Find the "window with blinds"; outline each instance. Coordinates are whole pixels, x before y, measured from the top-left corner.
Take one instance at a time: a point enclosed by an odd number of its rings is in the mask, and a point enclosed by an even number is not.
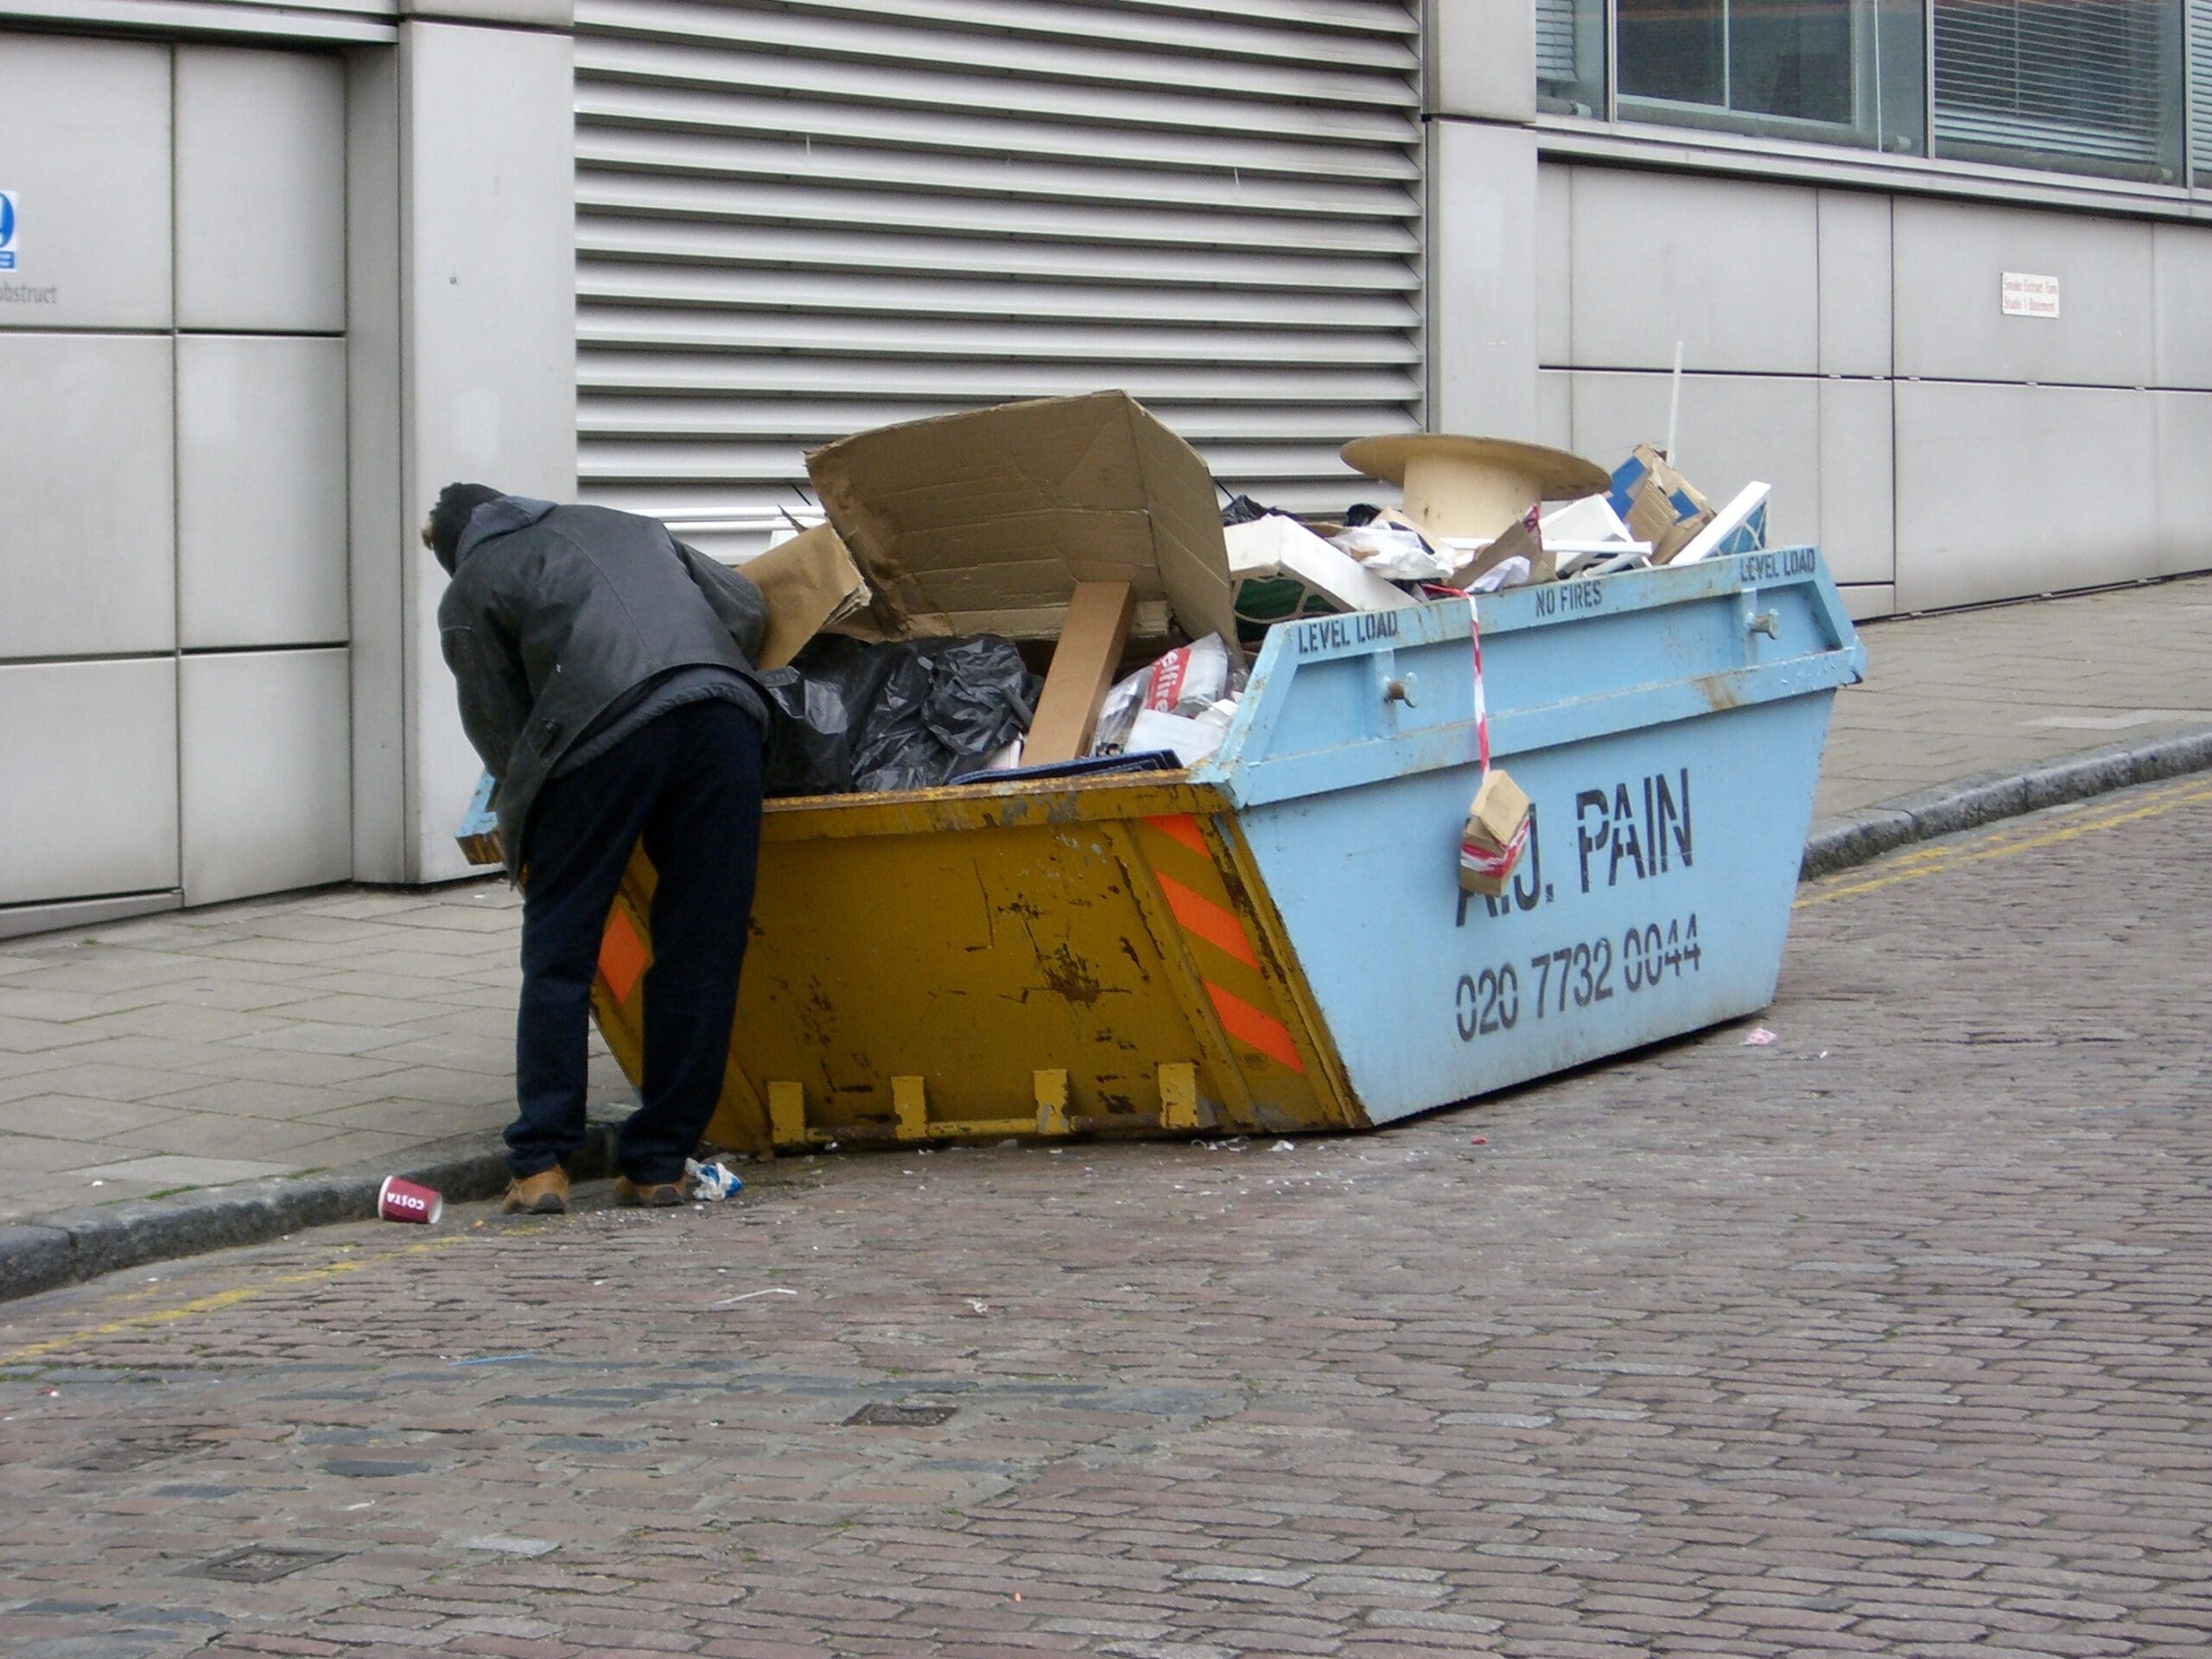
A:
[[[1548,111],[1589,118],[1604,115],[1605,97],[1605,33],[1606,10],[1601,0],[1534,0],[1539,105]]]
[[[2191,181],[2200,188],[2212,187],[2212,0],[2188,0],[2187,15],[2188,44],[2187,115]]]
[[[2212,188],[2212,0],[1535,0],[1538,106],[1550,113],[1605,114],[1606,29],[1616,32],[1620,117],[1842,143],[1872,143],[1889,154],[1919,153]]]
[[[1547,112],[1600,115],[1605,104],[1605,28],[1614,30],[1615,112],[1622,118],[1917,154],[1924,151],[1925,0],[1536,0],[1539,104]]]
[[[1934,141],[1936,155],[2003,161],[2165,181],[2180,181],[2180,9],[2177,0],[1933,0]],[[2202,0],[2190,0],[2193,13],[2202,10]]]

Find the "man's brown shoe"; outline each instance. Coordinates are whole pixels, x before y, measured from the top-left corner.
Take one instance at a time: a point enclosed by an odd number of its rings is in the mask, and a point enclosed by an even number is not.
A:
[[[561,1215],[568,1210],[569,1181],[564,1171],[557,1165],[530,1176],[512,1179],[503,1203],[504,1214],[525,1213],[543,1216]]]
[[[683,1182],[638,1184],[625,1176],[617,1176],[613,1189],[616,1204],[626,1206],[657,1208],[678,1207],[688,1202],[688,1195]]]

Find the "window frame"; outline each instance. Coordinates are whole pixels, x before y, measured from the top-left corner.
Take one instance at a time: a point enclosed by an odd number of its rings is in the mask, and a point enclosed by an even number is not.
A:
[[[1619,158],[1655,148],[1672,148],[1709,157],[1716,166],[1760,172],[1849,174],[1869,184],[1892,172],[1906,179],[1945,180],[1947,187],[2017,200],[2022,188],[2046,188],[2058,202],[2099,197],[2141,205],[2152,201],[2212,204],[2212,0],[2178,0],[2177,63],[2172,67],[2179,165],[2174,181],[2039,163],[2024,150],[2017,160],[1936,155],[1936,16],[1933,0],[1918,0],[1919,97],[1914,116],[1920,148],[1910,154],[1887,149],[1878,131],[1869,143],[1856,128],[1845,138],[1827,137],[1815,130],[1833,124],[1621,94],[1618,0],[1599,0],[1603,16],[1603,115],[1586,117],[1544,110],[1545,82],[1538,81],[1536,127],[1554,137],[1547,151]],[[1742,169],[1733,158],[1771,156],[1784,167]],[[1670,107],[1683,111],[1683,119],[1656,112]],[[1878,44],[1871,73],[1880,74]]]

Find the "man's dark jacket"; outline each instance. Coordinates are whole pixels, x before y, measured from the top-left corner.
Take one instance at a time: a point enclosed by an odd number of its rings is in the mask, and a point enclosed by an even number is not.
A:
[[[531,809],[544,782],[583,746],[596,753],[619,735],[681,703],[715,697],[735,702],[765,721],[753,658],[765,632],[766,612],[758,588],[745,577],[676,541],[658,521],[615,511],[505,496],[478,507],[457,545],[452,580],[438,607],[443,654],[456,679],[462,726],[498,784],[495,804],[508,872],[519,872]]]

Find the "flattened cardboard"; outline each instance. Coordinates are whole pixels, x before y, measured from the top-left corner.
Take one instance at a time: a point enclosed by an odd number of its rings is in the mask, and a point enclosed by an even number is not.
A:
[[[1611,503],[1635,540],[1652,543],[1654,563],[1667,563],[1710,522],[1713,512],[1704,497],[1669,464],[1665,458],[1649,444],[1641,444],[1613,474]]]
[[[1519,520],[1492,541],[1452,575],[1451,585],[1465,589],[1511,557],[1526,558],[1531,569],[1527,586],[1551,581],[1557,575],[1555,559],[1545,541],[1536,505],[1531,505]]]
[[[784,667],[815,635],[863,609],[870,599],[869,588],[850,552],[832,527],[825,524],[809,529],[737,568],[760,588],[767,613],[767,626],[756,663],[763,671]]]
[[[1190,637],[1236,631],[1231,588],[1211,474],[1196,453],[1125,393],[1114,391],[1029,401],[878,429],[810,453],[808,471],[827,515],[856,556],[875,594],[866,620],[882,634],[994,632],[1017,639],[1054,638],[1076,587],[1080,582],[1128,582],[1137,601],[1142,638],[1164,638],[1168,615]]]
[[[1044,765],[1071,760],[1089,752],[1101,712],[1130,633],[1135,614],[1134,594],[1127,582],[1078,583],[1071,600],[1024,747],[1024,765]]]

